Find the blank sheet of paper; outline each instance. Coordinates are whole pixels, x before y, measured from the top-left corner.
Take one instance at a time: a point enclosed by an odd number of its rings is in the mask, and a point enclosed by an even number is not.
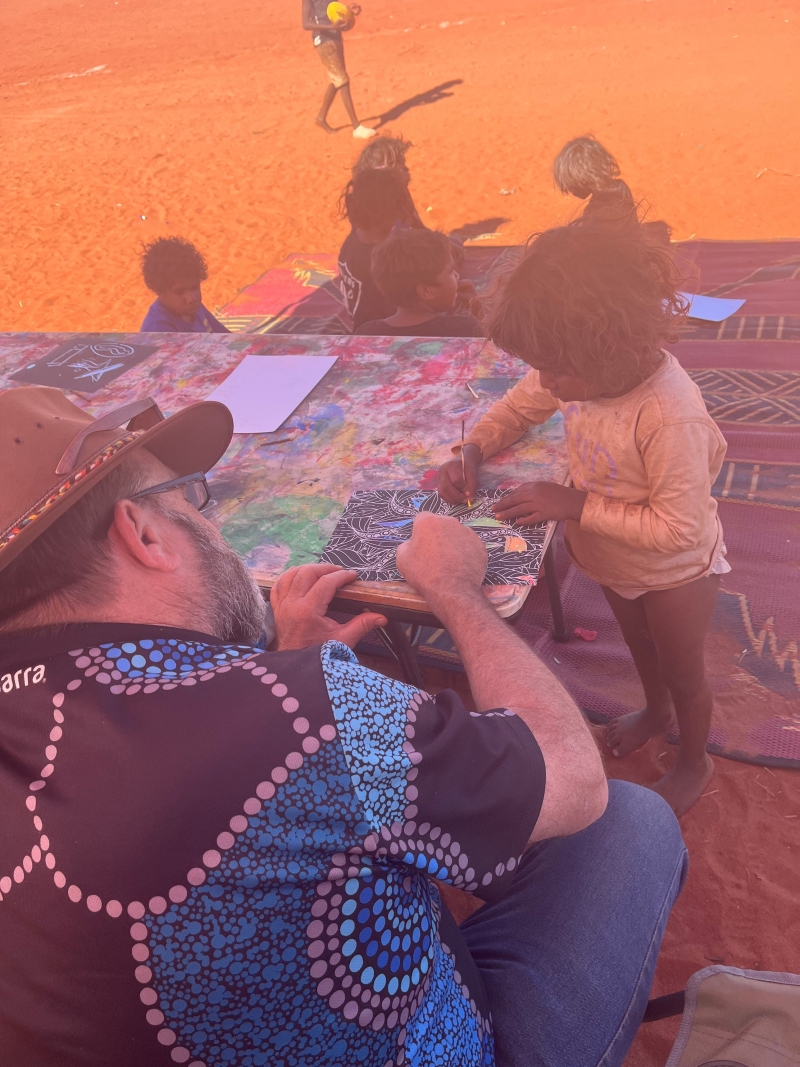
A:
[[[337,356],[273,356],[247,355],[225,380],[206,398],[226,404],[234,417],[234,433],[254,433],[275,431],[285,422],[336,362]]]
[[[745,304],[745,299],[720,298],[688,293],[680,293],[680,295],[688,299],[690,303],[688,317],[706,321],[720,322],[737,312]]]

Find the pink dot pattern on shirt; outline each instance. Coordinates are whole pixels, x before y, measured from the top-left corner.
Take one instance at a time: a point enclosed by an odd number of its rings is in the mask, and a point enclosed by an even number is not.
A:
[[[77,884],[69,884],[65,872],[54,870],[53,879],[58,890],[66,888],[69,901],[78,904],[85,898],[86,908],[93,914],[105,913],[110,919],[120,918],[125,912],[133,921],[130,931],[134,943],[131,950],[135,964],[134,977],[143,987],[140,993],[141,1003],[148,1008],[145,1019],[153,1026],[161,1027],[156,1036],[161,1045],[169,1048],[172,1062],[193,1067],[207,1067],[203,1060],[192,1060],[190,1051],[176,1044],[177,1038],[173,1030],[164,1025],[164,1015],[157,1007],[158,995],[151,985],[154,972],[145,964],[151,954],[147,946],[148,928],[142,920],[148,911],[154,915],[162,915],[169,906],[166,897],[157,895],[150,898],[147,906],[137,899],[125,905],[113,898],[105,903],[97,893],[86,894]],[[242,834],[249,827],[248,816],[255,816],[262,810],[262,803],[275,797],[276,789],[288,780],[288,770],[297,770],[303,765],[305,756],[319,751],[320,741],[309,733],[311,727],[307,718],[300,716],[293,720],[293,730],[302,737],[303,753],[294,751],[288,753],[282,765],[274,767],[270,773],[271,781],[261,781],[256,788],[256,795],[243,801],[243,815],[234,815],[229,822],[230,829],[219,833],[216,840],[217,848],[207,850],[202,856],[203,867],[195,867],[187,872],[186,881],[190,887],[198,887],[207,880],[206,869],[213,869],[221,864],[221,853],[235,844],[234,834]],[[26,806],[32,814],[36,808],[36,793],[47,786],[46,780],[54,773],[58,750],[55,742],[61,741],[66,717],[62,710],[66,697],[62,691],[52,697],[55,724],[50,733],[43,753],[49,762],[40,770],[40,778],[30,784]],[[203,681],[242,665],[264,684],[270,685],[273,696],[280,700],[284,712],[293,716],[299,709],[299,700],[288,695],[288,686],[277,681],[277,675],[243,660],[209,671],[199,672]],[[57,865],[47,835],[42,834],[40,841],[13,871],[13,877],[0,876],[0,901],[16,884],[20,884],[42,858],[49,870]],[[107,686],[114,680],[109,673],[115,666],[98,647],[84,654],[82,649],[70,654],[85,677]],[[197,678],[189,677],[172,682],[149,683],[143,687],[146,694],[183,685],[195,685]],[[182,903],[188,898],[189,888],[178,883],[170,888],[167,895],[172,903]],[[115,694],[134,695],[142,690],[142,684],[114,684],[109,690]],[[318,731],[321,741],[333,741],[336,736],[336,728],[327,723]],[[66,692],[73,692],[81,686],[83,680],[77,677],[66,685]],[[42,819],[36,814],[33,819],[37,831],[42,831]]]

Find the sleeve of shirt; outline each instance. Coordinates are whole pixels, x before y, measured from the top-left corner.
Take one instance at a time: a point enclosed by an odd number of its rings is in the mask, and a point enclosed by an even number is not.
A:
[[[447,690],[433,697],[419,689],[360,667],[351,651],[341,644],[330,643],[322,647],[322,664],[335,721],[354,789],[363,806],[370,831],[363,846],[366,853],[413,868],[489,900],[501,897],[508,887],[539,816],[545,788],[545,765],[539,746],[524,722],[508,710],[470,714],[454,692]]]
[[[485,460],[518,440],[531,426],[544,424],[559,408],[551,393],[541,387],[538,371],[532,370],[489,409],[470,433],[465,442],[479,445]],[[452,451],[457,454],[461,448],[460,444],[453,447]]]
[[[587,495],[580,521],[581,529],[605,535],[634,546],[666,553],[677,553],[694,547],[703,539],[708,521],[711,486],[709,467],[719,448],[713,428],[698,420],[664,425],[650,433],[640,446],[649,484],[649,498],[646,504],[631,504],[592,492]]]
[[[143,321],[139,332],[175,332],[173,324],[165,317],[163,308],[157,299],[149,309]]]

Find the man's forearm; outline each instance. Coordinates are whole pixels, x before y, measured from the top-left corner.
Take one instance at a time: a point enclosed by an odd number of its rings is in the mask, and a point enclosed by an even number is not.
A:
[[[481,593],[474,596],[445,598],[437,607],[437,614],[456,643],[469,677],[472,692],[477,708],[482,711],[500,707],[522,707],[535,705],[547,716],[551,707],[561,718],[569,706],[585,730],[583,719],[570,697],[552,673],[497,614]]]
[[[603,813],[607,798],[605,775],[595,742],[581,712],[553,674],[494,611],[479,591],[465,596],[434,596],[431,606],[454,639],[467,672],[475,703],[480,712],[495,708],[508,708],[524,721],[534,736],[543,754],[547,775],[544,803],[530,842],[572,833],[584,828]]]

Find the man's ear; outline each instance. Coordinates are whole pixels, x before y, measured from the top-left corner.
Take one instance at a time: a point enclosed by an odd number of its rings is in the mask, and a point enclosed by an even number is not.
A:
[[[186,535],[161,512],[151,509],[131,500],[120,500],[115,504],[114,513],[108,536],[116,551],[125,555],[129,561],[149,570],[171,573],[179,568],[185,557],[181,550]]]

